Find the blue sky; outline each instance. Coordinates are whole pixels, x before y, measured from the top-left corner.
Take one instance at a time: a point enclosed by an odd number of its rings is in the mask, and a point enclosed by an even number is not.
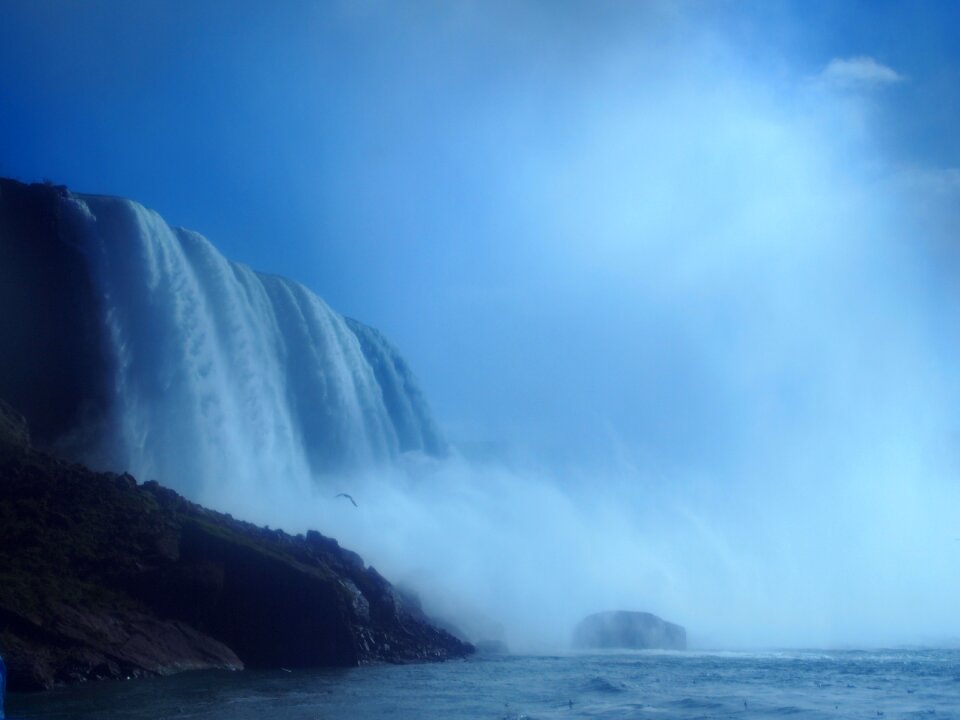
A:
[[[853,238],[877,232],[900,253],[898,240],[921,232],[930,239],[905,263],[944,265],[960,164],[960,5],[944,2],[426,2],[6,1],[0,11],[0,173],[26,180],[51,179],[77,190],[128,196],[209,237],[228,257],[303,281],[339,310],[383,329],[411,359],[443,423],[463,442],[523,434],[548,446],[603,432],[668,456],[721,452],[703,437],[720,423],[748,435],[759,421],[723,423],[746,412],[740,398],[785,393],[801,398],[777,423],[793,424],[806,393],[791,373],[757,389],[718,365],[714,323],[727,323],[741,340],[723,347],[735,356],[770,343],[771,367],[781,368],[786,344],[773,330],[797,322],[796,296],[780,297],[783,284],[808,298],[813,280],[799,272],[777,275],[796,243],[745,246],[734,237],[817,233],[844,216]],[[887,282],[915,282],[909,332],[930,320],[930,279],[873,276],[879,298],[889,299]],[[784,313],[760,320],[752,310],[780,304]],[[843,268],[843,257],[828,256],[804,261]],[[736,439],[713,431],[718,446],[738,447]],[[901,262],[870,252],[878,264]],[[755,298],[743,290],[760,277]],[[766,217],[745,227],[747,213]]]

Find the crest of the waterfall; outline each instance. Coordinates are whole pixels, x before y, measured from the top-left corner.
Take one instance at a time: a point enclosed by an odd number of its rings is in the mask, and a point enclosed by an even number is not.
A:
[[[144,479],[156,478],[201,501],[223,506],[218,500],[234,494],[258,493],[276,486],[306,485],[327,474],[367,468],[411,449],[438,455],[445,447],[405,364],[379,335],[356,322],[348,322],[302,285],[282,278],[260,274],[227,260],[200,234],[169,227],[159,215],[131,201],[92,196],[74,198],[83,227],[80,235],[101,300],[108,350],[113,363],[109,419],[100,456]]]

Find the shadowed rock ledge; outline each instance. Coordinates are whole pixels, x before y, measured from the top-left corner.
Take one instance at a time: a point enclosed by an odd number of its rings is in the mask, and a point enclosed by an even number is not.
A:
[[[31,450],[25,421],[14,410],[0,401],[0,525],[4,530],[0,551],[0,652],[7,660],[9,690],[34,690],[91,679],[160,675],[200,668],[344,666],[381,662],[400,663],[445,660],[473,653],[473,647],[429,622],[414,599],[399,592],[360,557],[316,532],[298,536],[261,528],[200,507],[152,481],[139,485],[132,476],[98,472]]]

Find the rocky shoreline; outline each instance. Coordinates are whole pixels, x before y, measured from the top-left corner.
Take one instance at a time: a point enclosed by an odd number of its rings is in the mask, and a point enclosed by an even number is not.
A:
[[[429,621],[414,598],[400,592],[358,556],[317,532],[296,536],[259,527],[201,507],[152,481],[140,484],[131,476],[96,472],[31,449],[25,420],[5,404],[0,404],[0,525],[5,529],[0,549],[0,652],[7,661],[9,691],[38,690],[95,679],[152,676],[205,668],[348,666],[379,662],[400,663],[448,660],[473,653],[473,647]]]

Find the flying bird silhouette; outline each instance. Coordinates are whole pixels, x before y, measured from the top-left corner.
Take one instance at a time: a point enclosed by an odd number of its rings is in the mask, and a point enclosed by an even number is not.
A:
[[[333,497],[343,497],[347,499],[352,503],[354,507],[358,507],[358,505],[354,499],[350,494],[344,493],[339,493]]]

